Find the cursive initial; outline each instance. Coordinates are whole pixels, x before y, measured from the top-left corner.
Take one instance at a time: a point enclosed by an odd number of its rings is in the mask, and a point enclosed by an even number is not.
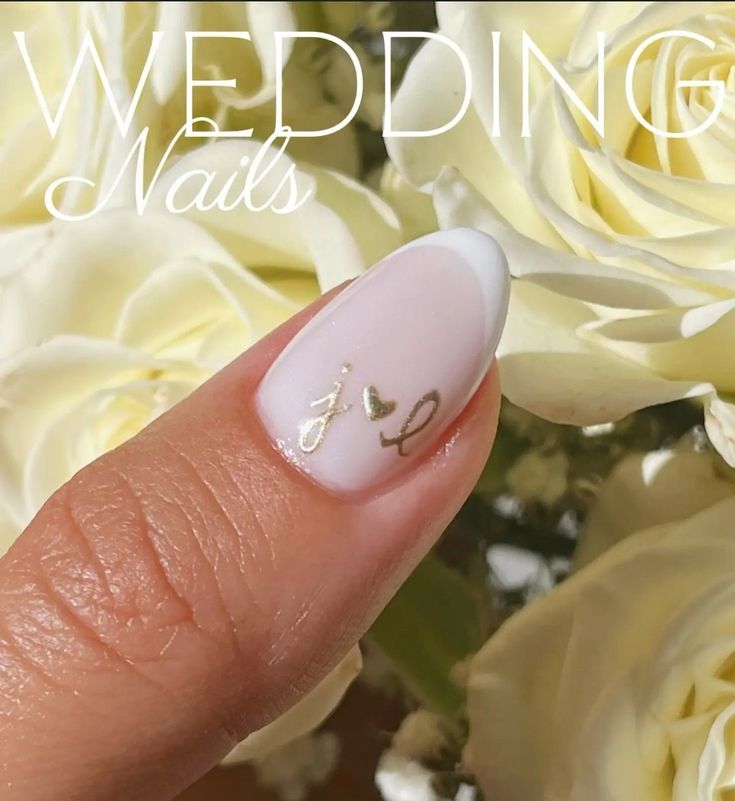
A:
[[[400,429],[398,436],[390,438],[385,436],[381,431],[380,438],[380,442],[382,447],[396,446],[399,456],[408,456],[403,448],[405,441],[421,432],[431,421],[434,417],[438,409],[441,400],[439,390],[433,390],[423,395],[412,408]],[[432,404],[432,408],[424,420],[418,424],[415,428],[411,429],[411,426],[421,410],[427,404]]]
[[[344,385],[344,381],[336,379],[332,392],[310,403],[310,408],[314,408],[326,403],[326,407],[322,413],[306,421],[300,426],[298,444],[303,453],[313,453],[322,444],[329,426],[336,416],[348,411],[351,407],[350,403],[339,405]],[[352,366],[346,363],[341,369],[342,374],[348,373]]]

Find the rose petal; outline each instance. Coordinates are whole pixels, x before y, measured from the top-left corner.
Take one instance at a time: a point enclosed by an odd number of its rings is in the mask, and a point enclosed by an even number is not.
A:
[[[163,34],[150,74],[151,83],[154,95],[158,103],[164,104],[172,97],[184,74],[186,49],[184,45],[185,32],[198,30],[198,2],[158,2],[155,29]]]
[[[313,690],[277,719],[263,728],[251,734],[231,751],[224,761],[225,764],[233,764],[261,757],[318,727],[338,704],[349,686],[359,673],[362,667],[362,659],[359,647],[355,646],[331,673]]]
[[[515,404],[554,422],[588,425],[617,420],[640,408],[677,399],[702,396],[712,391],[712,385],[704,382],[664,380],[659,376],[579,338],[574,332],[594,317],[583,304],[560,296],[533,284],[517,281],[512,284],[511,299],[508,320],[498,352],[504,394]]]
[[[710,454],[666,449],[643,455],[632,455],[621,461],[603,484],[590,509],[574,558],[575,570],[585,566],[621,540],[637,531],[665,523],[670,523],[687,518],[734,494],[735,484],[716,473],[714,460]]]

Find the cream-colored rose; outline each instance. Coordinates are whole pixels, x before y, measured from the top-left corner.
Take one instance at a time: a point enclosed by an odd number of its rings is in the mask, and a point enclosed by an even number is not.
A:
[[[236,80],[235,87],[193,88],[193,116],[213,119],[222,130],[254,129],[254,136],[265,140],[275,128],[276,65],[275,31],[320,31],[345,40],[355,29],[387,24],[388,19],[370,12],[375,3],[340,3],[337,10],[330,3],[248,2],[161,2],[149,4],[146,19],[140,21],[134,35],[128,34],[128,75],[137,79],[154,30],[164,31],[164,41],[153,67],[151,86],[154,95],[141,107],[140,124],[149,125],[161,141],[166,143],[185,120],[186,104],[184,31],[249,32],[252,42],[237,38],[200,38],[194,39],[192,73],[195,80]],[[283,122],[296,131],[324,130],[339,124],[352,108],[356,86],[355,71],[346,53],[337,45],[312,37],[284,41]],[[290,155],[355,175],[360,165],[354,123],[326,136],[294,138],[288,147]],[[350,43],[361,54],[361,69],[367,77],[361,113],[365,116],[376,103],[375,70],[358,44]],[[181,144],[186,148],[207,141],[196,137]],[[209,128],[198,124],[195,129],[206,132]]]
[[[150,173],[177,130],[184,124],[183,87],[185,42],[184,30],[197,30],[197,21],[222,24],[229,31],[234,23],[248,20],[244,6],[251,5],[259,22],[252,34],[253,44],[239,41],[240,84],[245,94],[263,75],[262,97],[255,106],[272,100],[268,65],[258,62],[261,53],[269,64],[273,61],[272,29],[292,30],[296,27],[287,3],[207,3],[206,16],[198,7],[204,3],[37,3],[21,2],[5,4],[0,22],[0,55],[3,65],[1,96],[3,113],[0,122],[0,173],[6,190],[0,202],[0,224],[11,225],[44,222],[50,217],[43,196],[53,180],[69,175],[82,176],[96,183],[95,190],[60,189],[54,199],[64,213],[88,209],[102,196],[109,180],[113,179],[143,126],[150,126],[146,166]],[[91,56],[87,53],[69,94],[67,106],[62,110],[60,104],[87,35],[91,37],[123,118],[127,113],[150,48],[152,31],[160,28],[165,33],[126,136],[120,132]],[[222,119],[224,113],[205,92],[198,94],[194,112]],[[21,48],[13,32],[23,32],[30,66],[24,63]],[[44,102],[52,120],[58,122],[58,131],[52,135],[41,109]],[[199,50],[198,69],[210,69],[205,46]],[[219,50],[222,64],[237,60],[229,47]],[[203,139],[186,139],[178,148],[202,145]],[[43,100],[38,99],[30,73],[35,73]],[[123,182],[118,198],[133,181]]]
[[[253,158],[259,145],[245,141],[208,145],[182,158],[162,179],[144,216],[126,209],[101,213],[81,223],[51,223],[25,231],[17,266],[0,293],[0,554],[53,491],[86,463],[130,437],[254,342],[319,295],[319,291],[356,275],[400,241],[396,223],[386,204],[347,178],[322,170],[296,171],[299,193],[312,192],[304,206],[287,216],[241,208],[228,212],[210,211],[175,217],[162,211],[163,200],[173,181],[192,169],[215,171],[220,187],[244,157]],[[326,680],[286,715],[248,739],[233,756],[235,760],[263,755],[316,726],[333,708],[360,668],[360,652],[356,648]],[[259,189],[268,196],[292,163],[283,157]]]
[[[84,70],[80,76],[79,89],[71,98],[57,136],[51,138],[13,32],[25,32],[28,51],[41,89],[50,102],[52,114],[62,93],[85,30],[97,35],[100,27],[89,7],[97,4],[12,2],[4,4],[0,21],[0,57],[3,75],[0,85],[0,171],[4,190],[0,199],[0,225],[14,225],[48,219],[43,199],[46,187],[54,179],[75,169],[88,173],[94,172],[93,142],[96,136],[95,127],[98,120],[96,107],[97,95],[88,82],[92,72]],[[0,269],[0,278],[7,268],[5,263]]]
[[[504,391],[512,401],[550,420],[584,425],[614,420],[644,406],[692,396],[705,399],[707,432],[724,457],[735,464],[735,381],[730,358],[735,345],[735,108],[728,97],[715,124],[691,139],[668,139],[646,130],[629,111],[624,91],[626,66],[636,47],[650,36],[669,30],[689,31],[713,41],[713,49],[680,35],[647,46],[634,73],[634,94],[641,113],[662,130],[687,131],[702,123],[713,109],[718,89],[678,86],[680,80],[723,81],[729,92],[733,83],[732,29],[735,22],[734,3],[437,3],[440,33],[458,43],[467,57],[473,76],[472,104],[460,124],[439,137],[389,140],[390,155],[405,178],[432,194],[440,226],[471,225],[495,235],[506,250],[515,277],[508,323],[499,353]],[[445,44],[430,42],[421,49],[408,71],[395,100],[396,129],[428,130],[448,122],[457,110],[465,88],[459,61]],[[605,136],[602,140],[531,53],[529,74],[530,138],[522,139],[521,32],[526,31],[595,115],[597,111],[596,31],[605,32]],[[500,137],[493,138],[493,31],[500,31]]]
[[[380,170],[379,181],[379,188],[381,196],[388,202],[398,215],[407,238],[417,238],[436,230],[438,225],[431,197],[419,191],[409,184],[389,160]]]
[[[146,150],[146,178],[150,176],[186,119],[186,31],[248,32],[252,39],[203,37],[194,39],[192,73],[194,80],[236,80],[236,87],[194,87],[192,116],[212,119],[224,130],[254,129],[254,138],[267,138],[274,129],[276,64],[274,32],[304,29],[345,31],[382,20],[356,4],[344,4],[341,14],[321,14],[318,3],[294,4],[286,2],[36,3],[5,3],[0,21],[0,56],[3,66],[0,131],[0,172],[5,190],[0,201],[0,226],[45,222],[50,217],[43,196],[52,181],[72,174],[95,182],[94,189],[79,187],[58,190],[53,199],[64,213],[86,211],[104,197],[143,127],[149,128]],[[314,39],[298,39],[284,43],[284,123],[297,130],[318,130],[339,123],[352,106],[348,91],[356,85],[352,65],[338,46]],[[164,34],[137,102],[128,133],[121,135],[91,57],[87,53],[54,137],[50,134],[19,46],[12,34],[24,31],[29,59],[51,116],[55,120],[85,36],[90,33],[122,115],[126,115],[146,63],[155,30]],[[293,138],[288,154],[351,173],[358,172],[359,158],[353,124],[327,137]],[[108,205],[124,205],[130,200],[133,178],[130,170]],[[174,146],[174,155],[202,145],[208,139],[184,137]],[[365,93],[364,109],[376,108],[378,94],[374,77]],[[374,66],[364,57],[365,76],[374,74]],[[341,90],[339,103],[332,100],[336,84]],[[0,277],[13,266],[0,265]]]
[[[354,276],[399,244],[400,234],[393,214],[381,200],[351,180],[325,170],[295,171],[300,196],[312,194],[297,211],[287,214],[248,211],[243,205],[226,213],[214,209],[175,216],[164,211],[163,200],[174,181],[194,169],[217,174],[211,192],[224,184],[243,158],[253,159],[260,146],[252,141],[210,144],[183,157],[160,181],[144,215],[125,209],[101,213],[79,223],[52,223],[29,230],[19,263],[0,294],[0,519],[5,518],[0,540],[5,548],[53,491],[83,465],[128,438],[262,336],[328,288]],[[258,189],[267,197],[293,163],[284,155]]]
[[[602,485],[590,508],[574,557],[575,568],[579,569],[632,533],[658,525],[682,520],[708,508],[719,501],[735,495],[735,484],[730,476],[718,470],[718,462],[711,453],[667,448],[640,455],[629,455],[620,462]]]
[[[465,756],[470,769],[475,772],[488,799],[505,801],[726,801],[731,798],[735,781],[735,641],[733,566],[735,562],[735,499],[730,498],[682,522],[667,524],[634,534],[550,593],[513,617],[493,636],[472,661],[468,689],[470,736]]]

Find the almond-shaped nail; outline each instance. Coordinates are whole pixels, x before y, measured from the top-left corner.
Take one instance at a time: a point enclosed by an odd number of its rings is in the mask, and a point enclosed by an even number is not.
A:
[[[361,492],[409,469],[421,455],[427,453],[469,401],[492,362],[506,316],[510,280],[504,255],[494,239],[473,229],[456,229],[427,235],[393,252],[342,292],[301,330],[273,363],[257,391],[257,406],[267,432],[286,458],[323,487],[341,493]]]

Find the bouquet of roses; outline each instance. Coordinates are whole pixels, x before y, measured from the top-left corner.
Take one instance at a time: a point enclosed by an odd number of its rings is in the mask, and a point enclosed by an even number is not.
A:
[[[437,547],[406,582],[356,650],[294,708],[237,746],[219,772],[251,770],[284,798],[331,797],[332,776],[363,760],[385,801],[486,798],[495,801],[725,801],[735,792],[735,624],[728,601],[735,564],[735,192],[735,3],[543,3],[19,2],[2,6],[0,262],[0,548],[6,550],[56,488],[84,466],[132,436],[306,304],[420,234],[464,226],[484,231],[503,247],[513,277],[508,318],[497,355],[504,400],[494,452],[477,486]],[[390,736],[360,721],[360,702],[388,708]],[[337,729],[318,728],[348,692]]]

